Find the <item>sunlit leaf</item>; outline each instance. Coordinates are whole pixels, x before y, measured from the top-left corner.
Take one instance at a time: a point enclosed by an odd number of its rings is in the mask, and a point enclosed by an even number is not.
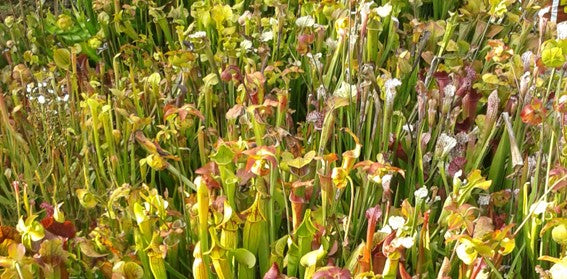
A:
[[[249,268],[251,268],[255,266],[256,262],[256,257],[251,252],[246,249],[242,248],[238,248],[231,252],[239,263],[243,264]]]
[[[300,157],[287,161],[287,165],[298,169],[302,168],[310,163],[315,158],[316,152],[313,150],[307,153],[302,157]]]
[[[108,254],[97,252],[94,247],[90,242],[84,241],[82,242],[80,242],[79,247],[82,253],[88,257],[95,258],[105,257]]]
[[[317,261],[321,260],[326,254],[326,252],[323,248],[323,246],[321,246],[316,250],[314,250],[306,254],[302,257],[300,261],[301,265],[306,266],[311,266],[316,265]]]
[[[542,60],[544,64],[548,67],[556,68],[562,66],[565,62],[565,55],[560,47],[548,47],[550,48],[545,48],[542,52]]]
[[[69,68],[71,65],[71,54],[69,50],[64,48],[59,48],[54,51],[53,58],[56,65],[61,68],[65,70],[69,70]]]
[[[464,239],[457,245],[456,249],[456,253],[459,259],[461,259],[465,264],[470,265],[474,262],[478,255],[478,253],[474,247],[474,245],[468,240]]]

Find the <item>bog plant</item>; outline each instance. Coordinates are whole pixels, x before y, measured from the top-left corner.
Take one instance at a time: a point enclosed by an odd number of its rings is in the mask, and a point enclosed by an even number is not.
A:
[[[556,24],[543,15],[540,1],[491,0],[477,1],[413,1],[405,0],[359,1],[155,0],[58,0],[16,4],[0,25],[0,278],[489,278],[563,278],[567,265],[567,218],[566,214],[567,158],[566,40],[557,34]]]

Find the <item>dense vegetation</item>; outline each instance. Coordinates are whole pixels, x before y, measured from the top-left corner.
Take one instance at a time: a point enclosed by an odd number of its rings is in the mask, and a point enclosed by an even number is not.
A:
[[[0,38],[0,278],[413,278],[567,278],[567,146],[566,40],[557,36],[555,24],[539,14],[541,1],[490,0],[460,1],[434,0],[201,0],[48,0],[3,2]]]

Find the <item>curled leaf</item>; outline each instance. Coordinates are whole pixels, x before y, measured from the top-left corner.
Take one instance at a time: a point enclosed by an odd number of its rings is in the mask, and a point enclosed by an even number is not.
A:
[[[302,257],[300,261],[301,265],[306,266],[312,266],[316,265],[317,261],[321,260],[326,254],[326,252],[321,245],[318,249],[313,251],[309,252]]]
[[[71,54],[69,50],[63,48],[59,48],[54,51],[53,58],[54,61],[57,66],[65,70],[69,70],[69,68],[71,65]]]
[[[254,267],[256,263],[256,257],[251,252],[246,249],[242,248],[238,248],[231,252],[239,263],[244,265],[250,268]]]

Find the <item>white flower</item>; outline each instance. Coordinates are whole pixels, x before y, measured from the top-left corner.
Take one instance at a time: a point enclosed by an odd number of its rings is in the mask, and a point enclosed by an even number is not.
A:
[[[317,89],[317,99],[320,100],[324,100],[327,96],[327,92],[324,86],[321,84]]]
[[[348,98],[349,96],[354,98],[357,94],[357,92],[356,85],[352,85],[344,81],[343,81],[340,86],[340,87],[335,90],[334,95],[337,96],[341,97]]]
[[[444,88],[444,94],[446,98],[452,98],[454,95],[456,91],[456,87],[454,85],[450,84]]]
[[[401,216],[392,216],[388,219],[388,223],[390,227],[394,230],[396,230],[403,227],[405,224],[406,220]]]
[[[454,235],[453,231],[449,230],[447,230],[444,234],[444,239],[449,239],[454,236]]]
[[[435,196],[434,201],[432,202],[436,202],[441,201],[441,197],[439,196]]]
[[[320,60],[322,56],[322,54],[321,53],[317,53],[314,55],[311,53],[307,53],[306,55],[311,63],[318,71],[322,71],[323,65]]]
[[[402,246],[407,249],[411,248],[414,244],[414,238],[412,237],[400,237],[402,238],[398,238],[394,239],[394,246],[398,246],[398,247]]]
[[[439,138],[436,145],[435,155],[441,158],[442,158],[448,155],[451,150],[457,145],[457,143],[456,139],[444,133],[442,133],[439,137]]]
[[[402,128],[403,130],[404,131],[408,133],[412,133],[410,132],[415,131],[414,129],[414,125],[410,124],[404,124]]]
[[[246,20],[248,20],[252,18],[252,15],[250,11],[246,11],[238,18],[238,22],[240,25],[244,25],[246,22]]]
[[[247,39],[243,40],[240,44],[241,49],[246,50],[250,50],[252,47],[252,42],[249,40],[245,40]]]
[[[334,48],[335,50],[338,44],[338,41],[333,39],[330,37],[326,39],[325,43],[327,47],[329,50],[330,51],[334,50]]]
[[[309,16],[305,16],[297,18],[295,22],[298,27],[310,27],[314,25],[315,23],[315,19],[308,15]]]
[[[381,179],[381,181],[376,181],[377,180],[379,179],[379,176],[373,176],[373,177],[376,183],[381,183],[383,185],[389,185],[393,176],[392,174],[385,174]]]
[[[491,270],[490,270],[487,268],[483,268],[478,274],[476,278],[481,279],[487,279],[491,278]],[[504,265],[502,265],[502,268],[504,268]]]
[[[400,86],[402,84],[400,80],[394,78],[392,79],[388,79],[384,84],[386,96],[386,105],[389,106],[393,105],[393,103],[396,93],[396,87]]]
[[[39,104],[44,104],[46,101],[45,97],[43,95],[39,95],[37,99]]]
[[[379,232],[387,234],[390,234],[392,232],[392,228],[388,225],[385,225],[384,227],[379,230]]]
[[[490,201],[490,195],[480,195],[478,199],[478,205],[481,206],[485,206],[489,205]]]
[[[533,214],[537,215],[541,214],[545,212],[549,204],[549,203],[544,201],[540,201],[533,204],[530,207],[530,212],[533,212]]]
[[[289,59],[288,61],[291,66],[294,66],[301,67],[302,63],[300,60],[295,60]]]
[[[199,31],[197,32],[196,32],[188,36],[189,38],[194,39],[200,39],[205,38],[207,34],[205,34],[207,33],[203,31]]]
[[[466,184],[466,178],[462,180],[461,181],[460,177],[462,173],[462,170],[459,170],[461,171],[454,174],[452,182],[453,182],[453,187],[457,189],[462,185]]]
[[[326,94],[327,96],[325,87],[322,84],[318,87],[317,92],[317,98],[320,100],[325,99],[326,96]]]
[[[462,176],[462,170],[458,170],[458,171],[454,173],[454,177],[458,178]]]
[[[525,51],[521,56],[521,59],[523,63],[529,65],[530,62],[533,56],[533,52],[529,51]],[[529,77],[529,72],[526,72],[524,75],[527,73]]]
[[[557,38],[560,40],[566,39],[567,37],[567,22],[562,22],[557,24]]]
[[[556,263],[550,268],[549,273],[550,273],[552,278],[554,279],[565,278],[567,273],[567,258],[563,258],[562,260]]]
[[[270,21],[270,25],[275,26],[276,26],[280,23],[279,22],[276,18],[270,18],[269,23]]]
[[[58,97],[58,100],[63,102],[67,102],[69,98],[69,94],[66,94],[62,97]]]
[[[371,9],[370,8],[373,3],[372,1],[370,2],[363,2],[360,6],[359,10],[362,18],[366,17],[370,12]]]
[[[426,187],[424,186],[422,186],[422,187],[418,189],[414,192],[414,196],[419,199],[422,199],[428,196],[428,191]]]
[[[394,89],[402,84],[400,80],[396,78],[392,78],[394,79],[389,79],[385,82],[384,86],[386,90],[386,92],[394,90],[396,90]]]
[[[267,31],[269,32],[263,32],[260,36],[260,40],[263,42],[267,42],[272,40],[273,38],[273,32],[271,31]]]
[[[381,17],[386,17],[391,14],[392,9],[392,5],[389,3],[388,3],[384,5],[374,9],[375,12]]]

